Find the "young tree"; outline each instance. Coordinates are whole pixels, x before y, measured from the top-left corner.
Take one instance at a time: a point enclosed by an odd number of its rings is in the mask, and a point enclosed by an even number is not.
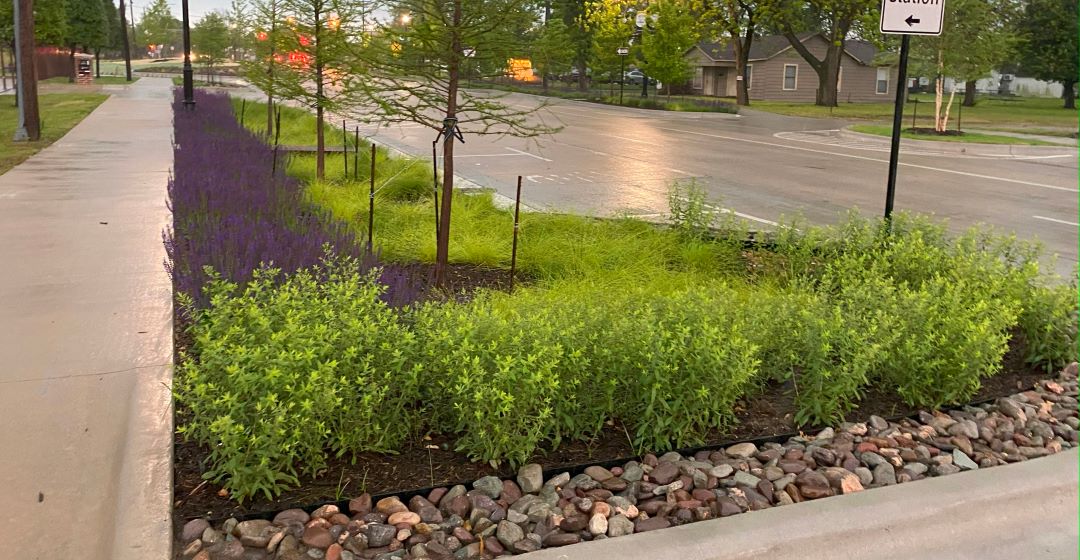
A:
[[[819,86],[816,93],[815,104],[823,106],[836,106],[838,101],[837,86],[842,55],[844,51],[844,42],[856,28],[874,28],[879,12],[879,0],[780,0],[770,4],[767,13],[772,25],[780,29],[795,51],[808,63],[818,76]],[[805,31],[820,32],[828,44],[825,56],[819,60],[799,39],[798,34]]]
[[[410,14],[409,25],[381,24],[366,46],[364,59],[365,75],[354,79],[366,88],[368,103],[375,112],[367,117],[388,122],[414,122],[430,128],[442,142],[443,179],[438,220],[438,237],[435,273],[437,283],[444,286],[449,250],[451,207],[454,181],[454,149],[457,134],[499,134],[520,137],[532,137],[557,130],[532,117],[545,105],[523,109],[503,103],[498,95],[462,90],[461,85],[464,71],[473,72],[476,77],[490,77],[507,72],[507,61],[520,55],[524,48],[509,30],[525,27],[536,17],[523,0],[392,0],[390,13]]]
[[[917,74],[935,76],[935,131],[942,132],[946,131],[955,89],[951,93],[947,102],[943,100],[945,78],[950,77],[965,82],[970,96],[970,104],[974,105],[974,84],[976,80],[989,75],[991,70],[1007,58],[1014,42],[1013,35],[1006,25],[1005,16],[1012,0],[948,0],[942,32],[939,36],[918,36],[913,38],[911,60]]]
[[[625,59],[630,55],[618,55],[619,47],[629,47],[635,40],[634,14],[638,5],[632,0],[591,0],[587,6],[586,23],[592,42],[590,62],[594,72],[606,74],[611,77],[617,76],[620,83],[625,77],[618,74],[624,68]]]
[[[1060,82],[1063,86],[1064,109],[1075,109],[1075,87],[1080,72],[1078,46],[1077,0],[1028,0],[1019,27],[1021,37],[1020,54],[1021,69],[1039,79]]]
[[[110,0],[101,0],[105,18],[105,25],[106,29],[103,39],[103,43],[99,45],[94,45],[95,62],[96,66],[95,70],[96,76],[100,78],[100,56],[102,49],[117,49],[121,42],[121,34],[123,30],[120,25],[120,21],[118,11],[116,5]]]
[[[77,47],[82,47],[84,51],[90,48],[100,47],[106,42],[107,34],[107,24],[105,11],[101,0],[66,0],[66,11],[68,24],[65,44],[69,45],[70,51],[70,68],[69,81],[75,82],[75,56]]]
[[[573,49],[573,64],[577,72],[578,89],[585,92],[589,87],[588,69],[588,63],[591,57],[592,39],[591,32],[587,23],[587,0],[554,0],[552,5],[554,17],[561,18],[568,32]]]
[[[178,43],[178,39],[182,24],[172,13],[166,0],[154,0],[149,6],[144,9],[141,20],[138,26],[139,30],[139,36],[145,45],[162,45],[166,48],[174,46]]]
[[[252,24],[254,31],[254,48],[255,60],[243,63],[244,75],[248,81],[267,95],[267,119],[266,134],[268,139],[273,133],[275,102],[280,80],[280,67],[285,61],[287,28],[283,15],[282,0],[256,0],[253,6]]]
[[[217,12],[213,11],[206,14],[191,30],[191,36],[192,46],[198,55],[198,59],[206,65],[207,78],[208,82],[212,82],[213,70],[214,65],[226,59],[229,46],[229,29],[224,16]]]
[[[644,73],[664,84],[670,100],[672,85],[686,81],[691,75],[690,67],[684,55],[700,39],[695,19],[691,14],[688,6],[683,0],[663,0],[656,4],[653,12],[656,16],[651,32],[642,41],[640,52],[642,56],[641,68]]]
[[[544,25],[536,27],[534,31],[535,39],[531,42],[530,57],[536,70],[541,74],[544,93],[548,90],[548,76],[561,74],[567,71],[571,66],[574,54],[574,48],[569,31],[562,19],[553,19]]]
[[[251,33],[250,10],[247,0],[232,0],[225,17],[229,32],[229,38],[230,56],[234,62],[240,60],[241,53],[247,50],[250,44]]]
[[[349,85],[363,82],[356,79],[342,81],[342,74],[349,69],[353,53],[348,39],[349,35],[358,31],[364,7],[351,0],[284,0],[283,5],[289,27],[282,29],[281,39],[288,49],[289,62],[279,66],[275,75],[278,96],[315,109],[317,118],[316,127],[316,175],[321,180],[325,174],[325,140],[324,119],[327,113],[343,108],[355,91]],[[351,65],[359,71],[360,65]]]

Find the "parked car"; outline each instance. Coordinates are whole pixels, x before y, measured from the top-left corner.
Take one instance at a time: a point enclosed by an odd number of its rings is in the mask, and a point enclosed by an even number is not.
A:
[[[625,73],[624,75],[625,83],[633,85],[641,85],[645,77],[644,73],[639,70],[632,70]],[[652,78],[649,78],[649,85],[656,85],[656,80]]]

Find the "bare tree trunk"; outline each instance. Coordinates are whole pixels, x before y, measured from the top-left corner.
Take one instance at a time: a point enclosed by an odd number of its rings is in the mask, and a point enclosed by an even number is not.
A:
[[[321,26],[321,13],[320,6],[316,5],[314,12],[314,26],[315,66],[316,90],[316,111],[317,115],[316,136],[317,143],[316,170],[317,179],[323,180],[325,176],[325,160],[324,105],[324,62],[322,54],[322,46],[320,34]]]
[[[812,68],[817,74],[819,83],[816,93],[815,105],[835,107],[837,103],[837,93],[836,89],[841,59],[844,50],[843,39],[830,43],[826,52],[824,59],[817,59],[799,39],[789,27],[784,34],[793,48]],[[844,26],[845,30],[850,26]]]
[[[578,87],[579,91],[587,91],[588,87],[588,79],[586,73],[587,67],[587,63],[583,60],[578,60],[577,67],[579,72],[578,79]]]
[[[75,43],[70,45],[69,60],[69,83],[74,83],[76,79],[76,72],[75,61],[76,47]]]
[[[95,77],[100,79],[101,75],[100,60],[100,48],[95,48]]]
[[[951,108],[955,95],[956,91],[955,84],[951,91],[948,102],[946,105],[944,114],[941,121],[941,127],[939,132],[944,132],[947,130],[947,126]]]
[[[1069,81],[1067,82],[1063,82],[1063,91],[1064,109],[1076,109],[1075,100],[1075,88],[1076,81]]]
[[[753,37],[753,24],[751,23],[747,28],[745,38],[733,37],[735,50],[736,66],[736,101],[737,105],[746,106],[750,106],[749,89],[749,85],[746,72],[748,64],[748,59]]]
[[[976,100],[976,80],[969,80],[965,82],[965,92],[962,106],[971,107],[975,106]]]
[[[455,138],[452,130],[446,130],[443,147],[443,174],[442,197],[439,218],[439,236],[437,240],[437,250],[435,268],[435,284],[439,287],[445,287],[449,247],[451,215],[454,179],[454,168],[453,151]],[[462,13],[462,0],[453,0],[452,30],[451,45],[452,54],[448,62],[447,99],[446,122],[456,118],[456,105],[459,86],[460,58],[462,51],[460,32]]]
[[[119,15],[122,32],[122,46],[125,63],[125,71],[126,81],[131,82],[132,80],[131,57],[131,53],[129,41],[127,20],[125,10],[125,4],[124,0],[119,0]]]

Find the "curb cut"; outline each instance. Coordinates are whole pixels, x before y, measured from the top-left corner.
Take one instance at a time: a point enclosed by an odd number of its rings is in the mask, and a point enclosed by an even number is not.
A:
[[[529,560],[593,560],[597,558],[647,558],[651,560],[742,560],[761,557],[773,560],[804,560],[808,558],[922,558],[935,557],[955,559],[1075,558],[1077,541],[1078,453],[1074,448],[1049,457],[818,500],[625,537],[578,544],[565,548],[549,548],[528,554]]]
[[[901,147],[916,148],[924,150],[934,150],[944,153],[960,154],[978,156],[1014,156],[1018,157],[1033,156],[1076,155],[1078,148],[1067,146],[1037,146],[1004,144],[1000,145],[959,142],[944,142],[901,138]],[[839,129],[838,136],[849,140],[877,142],[886,147],[890,144],[888,139],[884,137],[852,131],[847,127]]]

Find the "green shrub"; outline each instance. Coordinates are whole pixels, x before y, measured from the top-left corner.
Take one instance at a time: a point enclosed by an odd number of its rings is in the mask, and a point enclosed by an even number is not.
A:
[[[197,355],[184,357],[177,370],[176,398],[189,414],[178,430],[186,437],[211,448],[207,478],[224,483],[240,501],[259,492],[271,497],[295,483],[300,472],[313,474],[325,465],[326,450],[339,456],[364,451],[393,452],[415,428],[417,411],[410,407],[416,399],[419,365],[407,359],[414,335],[398,323],[394,312],[378,299],[382,290],[372,277],[361,276],[355,262],[344,260],[312,270],[300,271],[283,280],[275,269],[260,270],[244,288],[216,279],[207,286],[211,307],[195,311],[190,329]]]

